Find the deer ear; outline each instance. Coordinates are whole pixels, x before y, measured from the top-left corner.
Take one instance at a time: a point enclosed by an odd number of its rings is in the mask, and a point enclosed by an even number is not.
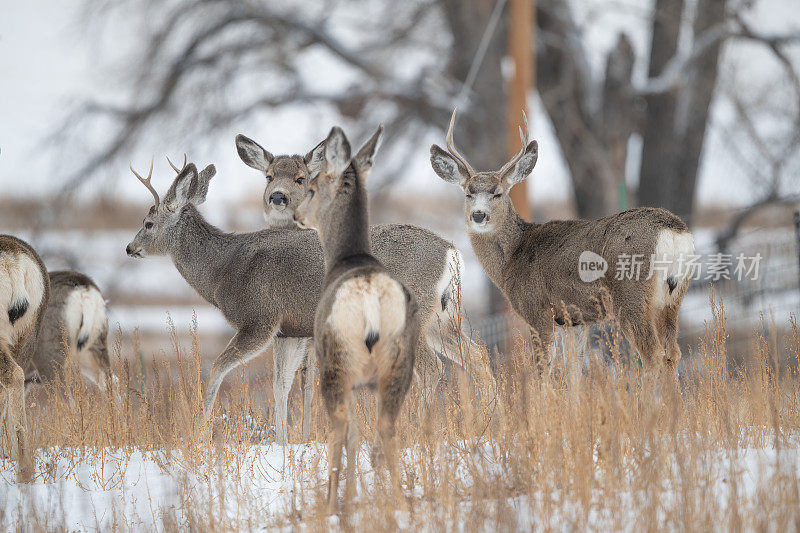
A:
[[[266,171],[273,160],[274,156],[253,140],[240,134],[236,136],[236,145],[238,153],[243,162],[252,168],[263,171]]]
[[[351,160],[351,149],[350,144],[341,128],[334,126],[325,142],[325,156],[328,172],[338,177],[345,171]]]
[[[314,148],[310,152],[304,156],[304,161],[309,170],[310,175],[312,179],[320,172],[323,170],[325,159],[325,141],[322,141]]]
[[[430,159],[431,165],[436,174],[443,180],[453,184],[462,185],[465,183],[466,179],[465,169],[463,169],[451,155],[437,145],[433,144],[430,149],[431,155]]]
[[[507,173],[504,177],[510,186],[522,181],[528,177],[532,171],[538,159],[538,145],[537,141],[531,141],[526,148],[525,152],[511,169]]]
[[[374,157],[382,136],[383,128],[381,124],[371,138],[360,148],[354,159],[355,164],[361,175],[365,179],[368,177],[373,165]]]
[[[213,165],[210,166],[203,171],[203,175],[208,177],[201,181],[195,165],[190,162],[175,179],[168,191],[164,200],[165,205],[168,210],[175,212],[179,210],[190,203],[199,204],[204,201],[208,188],[208,181],[215,172]]]
[[[193,190],[189,201],[195,205],[199,205],[205,202],[211,178],[215,177],[216,171],[214,164],[209,164],[205,169],[200,172],[196,181],[198,186]]]

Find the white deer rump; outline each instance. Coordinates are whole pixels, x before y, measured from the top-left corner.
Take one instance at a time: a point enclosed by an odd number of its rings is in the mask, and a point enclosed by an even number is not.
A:
[[[107,324],[106,305],[102,295],[95,287],[76,287],[68,296],[62,311],[62,316],[67,332],[71,349],[81,353],[82,348],[91,346],[99,337],[103,329]]]
[[[344,282],[337,290],[327,323],[337,337],[347,347],[351,368],[364,371],[376,363],[380,367],[389,361],[380,361],[383,357],[383,347],[388,345],[402,333],[405,327],[406,315],[406,307],[405,292],[400,284],[386,273],[376,273],[365,276],[355,277]],[[376,347],[374,351],[379,361],[375,360],[366,343],[367,338],[376,338]],[[365,377],[372,372],[361,372]]]
[[[687,263],[694,253],[694,243],[692,234],[688,232],[679,232],[669,229],[663,229],[659,234],[655,245],[654,258],[663,267],[656,270],[653,276],[656,280],[655,291],[655,302],[658,307],[665,307],[675,302],[670,282],[675,286],[687,283],[692,274]]]
[[[42,273],[37,262],[26,254],[2,252],[0,256],[0,346],[5,347],[14,345],[19,339],[21,335],[32,327],[36,312],[41,303],[45,291]],[[9,315],[9,310],[16,305],[22,305],[26,307],[25,311],[12,325]]]

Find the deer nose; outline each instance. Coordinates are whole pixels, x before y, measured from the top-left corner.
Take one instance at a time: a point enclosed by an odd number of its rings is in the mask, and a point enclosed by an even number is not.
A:
[[[481,223],[485,221],[487,217],[486,213],[479,211],[477,211],[472,213],[472,217],[473,221],[477,223]]]
[[[126,247],[126,254],[130,255],[131,254],[133,250],[130,244],[129,243]]]
[[[269,199],[270,203],[271,203],[277,206],[284,205],[288,203],[287,198],[284,193],[280,192],[275,192],[270,195]]]

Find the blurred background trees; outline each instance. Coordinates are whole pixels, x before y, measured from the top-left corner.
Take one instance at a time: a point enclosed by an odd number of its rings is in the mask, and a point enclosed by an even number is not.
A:
[[[176,0],[146,3],[93,0],[86,5],[91,24],[115,25],[135,12],[142,29],[137,49],[124,68],[132,89],[129,100],[112,102],[91,98],[75,109],[66,122],[69,132],[89,132],[98,122],[109,123],[113,131],[92,155],[68,173],[68,187],[102,173],[107,164],[125,156],[141,138],[166,123],[173,134],[212,135],[224,127],[269,110],[314,103],[329,106],[340,116],[367,127],[381,120],[387,125],[389,150],[402,150],[393,160],[402,162],[402,151],[425,131],[442,130],[457,99],[464,99],[456,139],[478,168],[497,168],[507,156],[505,98],[511,64],[507,61],[506,0],[414,0],[402,3],[373,0],[330,0],[318,2],[244,2],[237,0]],[[718,66],[725,42],[745,39],[765,48],[775,57],[775,77],[784,78],[793,91],[783,113],[791,116],[792,140],[796,140],[800,115],[797,56],[800,30],[779,34],[759,33],[747,20],[756,2],[725,0],[668,0],[599,3],[581,20],[568,0],[536,0],[536,90],[569,171],[577,215],[596,218],[628,205],[662,206],[691,221],[699,168],[713,99],[719,95]],[[594,68],[585,35],[593,9],[628,11],[638,15],[649,50],[635,50],[631,37],[622,30],[605,55],[604,68]],[[739,111],[747,109],[753,123],[752,110],[737,97],[737,81],[731,76],[722,90]],[[789,159],[780,151],[762,155],[786,164]],[[758,200],[761,204],[784,195],[777,189]],[[499,24],[490,25],[493,11],[500,11]],[[639,154],[628,153],[633,141]]]

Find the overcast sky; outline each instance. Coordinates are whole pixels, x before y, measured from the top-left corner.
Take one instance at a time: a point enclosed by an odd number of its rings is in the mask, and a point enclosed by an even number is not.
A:
[[[131,27],[110,25],[101,35],[87,36],[76,7],[81,3],[58,0],[28,0],[21,2],[1,0],[0,8],[0,194],[38,195],[58,189],[56,169],[62,164],[44,142],[59,124],[69,104],[87,95],[102,95],[113,99],[124,63],[119,61],[135,42],[137,32]],[[647,27],[642,24],[651,6],[650,0],[614,2],[619,11],[596,10],[601,0],[576,0],[574,4],[578,12],[585,15],[584,28],[595,68],[601,68],[605,51],[615,42],[618,30],[625,29],[632,37],[639,57],[647,57]],[[723,131],[712,128],[701,171],[700,200],[740,204],[752,197],[754,191],[720,136]],[[329,125],[320,126],[320,110],[307,111],[296,109],[270,115],[269,125],[262,120],[249,126],[245,133],[261,141],[275,153],[303,152],[325,135]],[[216,163],[218,174],[212,201],[223,202],[245,195],[261,193],[262,182],[236,158],[232,139],[238,131],[221,132],[207,153],[190,155],[200,164]],[[534,137],[540,141],[540,159],[533,176],[532,196],[540,200],[566,198],[569,194],[567,175],[548,124],[537,109],[535,98],[531,98]],[[760,26],[773,32],[800,27],[798,0],[762,0],[757,19]],[[767,78],[776,66],[765,59],[763,52],[753,47],[729,47],[723,68],[746,69],[741,74]],[[421,139],[417,155],[408,165],[408,184],[419,187],[446,187],[435,179],[428,163],[427,146],[440,135],[432,133],[430,138]],[[92,187],[114,187],[121,193],[145,202],[141,188],[124,168],[109,170],[113,174]],[[129,155],[141,167],[146,167],[150,152],[144,147]],[[180,139],[174,139],[160,152],[177,155],[182,152]],[[729,113],[721,103],[715,106],[714,121],[724,122]],[[279,126],[289,120],[294,126],[289,130]],[[167,172],[166,161],[156,166],[163,173]]]

